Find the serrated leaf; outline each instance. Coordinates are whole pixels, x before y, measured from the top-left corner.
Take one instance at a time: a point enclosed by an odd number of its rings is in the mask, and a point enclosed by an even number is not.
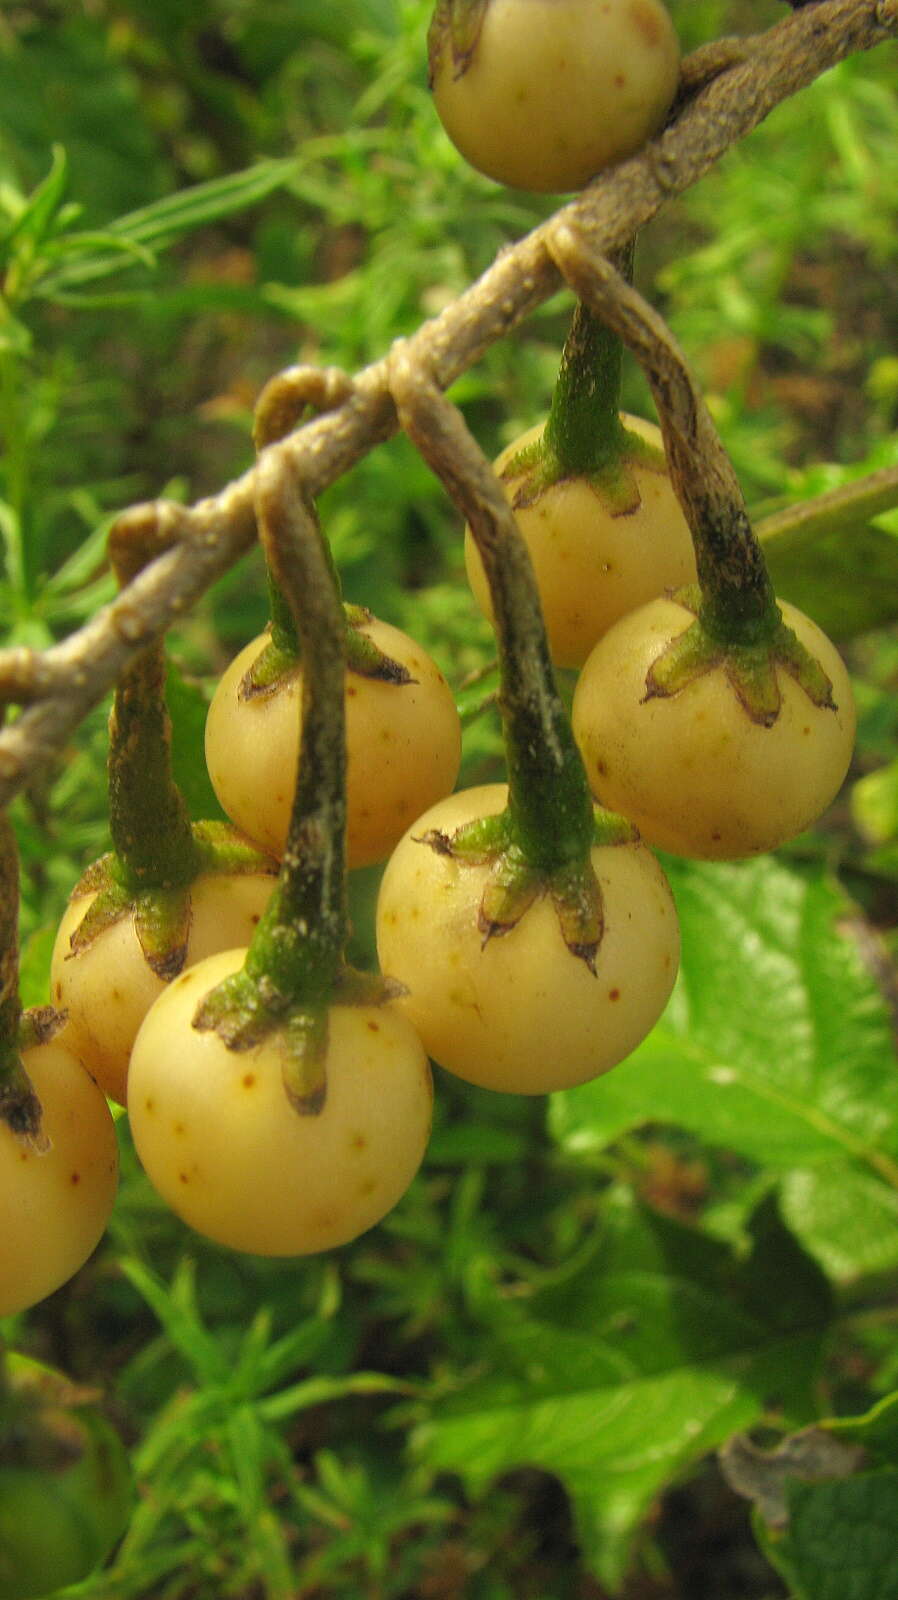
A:
[[[708,1143],[741,1153],[763,1168],[817,1167],[846,1161],[898,1188],[898,1077],[889,1014],[846,923],[848,908],[837,890],[824,880],[806,879],[769,858],[731,866],[669,862],[668,869],[678,908],[683,942],[680,980],[666,1013],[647,1040],[625,1063],[595,1082],[553,1097],[550,1127],[569,1152],[600,1150],[623,1133],[650,1122],[667,1122],[691,1129]]]
[[[415,1431],[414,1444],[431,1465],[458,1473],[472,1492],[482,1492],[498,1474],[523,1465],[537,1466],[560,1477],[574,1502],[581,1541],[600,1579],[613,1590],[622,1581],[634,1532],[653,1498],[682,1469],[734,1432],[752,1425],[773,1395],[795,1418],[806,1419],[819,1339],[826,1324],[828,1299],[823,1279],[782,1228],[768,1206],[756,1221],[754,1253],[740,1267],[727,1247],[677,1223],[641,1212],[626,1195],[615,1196],[593,1256],[567,1282],[536,1295],[526,1308],[509,1304],[492,1331],[492,1368],[437,1406]]]

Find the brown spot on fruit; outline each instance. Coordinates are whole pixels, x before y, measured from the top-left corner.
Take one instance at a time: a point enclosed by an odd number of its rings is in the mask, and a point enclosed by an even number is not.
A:
[[[249,1089],[256,1085],[256,1074],[247,1072],[243,1077],[242,1082],[243,1087]]]
[[[610,989],[608,995],[609,1000],[616,1003],[620,998],[620,992],[619,988],[615,987]]]
[[[361,1151],[367,1148],[368,1141],[366,1136],[361,1133],[356,1133],[351,1140],[351,1148]]]
[[[368,1031],[375,1033],[380,1033],[380,1024],[372,1019],[366,1023]]]
[[[72,1172],[70,1176],[70,1184],[73,1186],[80,1184],[81,1176],[79,1172]]]
[[[662,37],[662,30],[661,21],[657,12],[652,5],[645,0],[631,0],[630,9],[630,18],[635,28],[650,47],[655,48],[660,44]]]

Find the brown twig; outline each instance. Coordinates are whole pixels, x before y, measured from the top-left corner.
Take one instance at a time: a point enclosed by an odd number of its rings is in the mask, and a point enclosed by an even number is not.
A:
[[[408,352],[443,389],[474,364],[488,347],[523,321],[560,286],[560,275],[548,249],[552,231],[561,220],[573,226],[592,252],[604,256],[618,249],[672,197],[689,188],[778,105],[847,56],[898,37],[898,0],[822,0],[795,11],[760,37],[711,45],[684,62],[683,88],[670,126],[640,153],[595,181],[583,194],[500,256],[477,282],[408,340]],[[105,694],[137,651],[168,628],[254,542],[254,473],[252,469],[217,495],[185,509],[161,501],[124,513],[157,533],[162,554],[132,580],[122,594],[75,634],[39,656],[26,660],[21,651],[0,652],[0,701],[24,706],[18,720],[0,730],[0,806],[5,805],[58,750],[85,715]],[[309,496],[314,498],[398,428],[389,388],[388,356],[358,373],[342,402],[271,447],[289,457]]]

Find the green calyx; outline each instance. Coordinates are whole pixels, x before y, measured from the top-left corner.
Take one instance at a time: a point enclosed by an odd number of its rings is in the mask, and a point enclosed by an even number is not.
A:
[[[300,670],[300,656],[297,648],[286,646],[276,638],[273,627],[268,641],[243,676],[238,688],[238,699],[243,700],[273,696],[295,679]]]
[[[373,620],[373,614],[365,607],[344,603],[343,608],[346,625],[346,671],[390,684],[401,685],[414,682],[407,668],[384,652],[361,630]]]
[[[562,355],[545,429],[537,439],[514,454],[503,467],[502,479],[514,483],[513,509],[531,506],[555,486],[575,479],[585,481],[612,517],[633,514],[642,504],[636,469],[667,475],[666,453],[625,426],[620,414],[623,347],[620,337],[581,301],[575,308]],[[632,274],[633,244],[622,253],[625,272]]]
[[[663,650],[653,663],[646,677],[646,699],[675,695],[710,671],[722,669],[735,695],[750,720],[764,727],[772,726],[778,718],[782,699],[777,668],[787,671],[816,707],[835,710],[831,681],[819,663],[784,622],[778,606],[758,619],[754,638],[728,642],[709,624],[698,589],[691,588],[678,591],[672,598],[696,619]]]
[[[230,1050],[245,1051],[273,1038],[280,1051],[282,1078],[287,1096],[296,1111],[303,1115],[318,1115],[323,1108],[326,1097],[326,1059],[328,1039],[328,1003],[298,1005],[271,984],[257,980],[244,968],[223,981],[204,998],[194,1015],[193,1026],[199,1031],[215,1031]]]
[[[208,821],[191,825],[193,871],[188,881],[171,885],[155,883],[137,887],[114,851],[98,859],[83,874],[73,892],[73,900],[91,894],[96,896],[70,939],[70,954],[75,957],[91,946],[110,927],[124,918],[133,918],[135,930],[144,957],[153,972],[167,983],[184,968],[191,922],[193,884],[199,876],[277,874],[277,863],[226,823]]]
[[[297,676],[301,666],[301,653],[298,641],[272,620],[269,640],[242,678],[238,691],[241,700],[276,694]],[[390,684],[402,685],[414,682],[406,667],[381,650],[362,630],[372,619],[372,614],[367,608],[347,603],[342,606],[346,627],[345,646],[347,671]]]
[[[553,445],[548,424],[542,435],[518,451],[504,463],[500,476],[503,481],[514,485],[511,501],[514,510],[533,506],[558,485],[580,480],[587,484],[606,511],[613,517],[630,515],[640,508],[642,499],[635,469],[666,476],[667,468],[664,451],[625,427],[616,413],[603,438],[594,438],[582,455],[582,464],[576,464],[574,451],[564,458]]]
[[[470,64],[478,43],[489,0],[437,0],[428,32],[427,41],[430,86],[432,87],[444,53],[449,51],[454,79],[463,76]]]
[[[491,939],[510,934],[537,899],[550,896],[566,948],[593,972],[604,929],[603,895],[588,850],[542,868],[535,865],[520,842],[511,806],[499,815],[478,818],[450,834],[435,829],[421,836],[419,841],[465,865],[488,865],[489,874],[478,911],[478,924],[484,947]],[[639,836],[628,820],[597,807],[593,814],[591,845],[616,845],[634,842]]]
[[[326,1062],[329,1035],[328,1016],[332,1005],[381,1005],[395,998],[400,989],[393,981],[342,966],[328,978],[310,959],[307,971],[316,973],[322,993],[298,1003],[291,997],[292,980],[286,991],[279,990],[268,972],[254,969],[265,964],[257,959],[215,987],[199,1005],[192,1022],[197,1031],[215,1031],[229,1049],[243,1053],[266,1041],[275,1041],[280,1055],[282,1080],[288,1100],[299,1115],[319,1115],[324,1108],[327,1091]]]

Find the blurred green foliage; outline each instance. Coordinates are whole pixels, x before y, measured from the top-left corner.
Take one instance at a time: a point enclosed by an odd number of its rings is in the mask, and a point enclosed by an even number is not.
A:
[[[788,582],[844,623],[861,714],[853,824],[846,805],[772,864],[674,870],[686,935],[683,979],[667,1018],[629,1066],[546,1107],[440,1080],[434,1141],[422,1179],[379,1230],[330,1259],[284,1264],[231,1256],[185,1233],[139,1173],[122,1120],[124,1184],[108,1240],[77,1281],[7,1330],[19,1342],[100,1386],[131,1447],[141,1490],[130,1528],[110,1567],[71,1592],[86,1600],[270,1600],[355,1594],[375,1600],[598,1600],[610,1589],[638,1600],[784,1594],[766,1562],[746,1576],[747,1520],[728,1501],[722,1534],[708,1517],[708,1452],[737,1427],[795,1428],[822,1412],[860,1413],[898,1386],[894,1344],[898,1146],[887,946],[898,923],[897,646],[882,625],[893,619],[898,513],[882,511],[771,552]],[[22,0],[0,11],[0,605],[9,641],[44,646],[87,620],[111,593],[103,540],[116,509],[144,496],[200,497],[248,466],[253,399],[272,372],[298,359],[358,368],[436,311],[552,207],[549,200],[506,192],[466,169],[442,133],[427,97],[424,0]],[[766,515],[898,463],[898,119],[894,45],[842,65],[780,110],[644,233],[637,275],[688,349],[753,507]],[[466,780],[499,771],[490,634],[467,598],[456,515],[405,440],[374,452],[321,500],[346,594],[415,633],[456,683],[466,715]],[[80,868],[105,847],[104,707],[14,808],[23,859],[23,991],[41,1001],[54,924]],[[265,621],[265,580],[255,555],[222,581],[171,640],[176,766],[195,809],[212,805],[198,744],[205,699],[218,669]],[[491,454],[546,410],[570,305],[559,295],[454,387],[473,429]],[[684,47],[780,20],[777,0],[671,0]],[[800,1514],[781,1566],[800,1595],[820,1570],[814,1520],[843,1514],[839,1498],[797,1493]],[[374,871],[352,885],[358,954],[369,953]],[[646,384],[629,369],[624,403],[647,410]],[[696,1561],[689,1523],[713,1546],[713,1566]]]

